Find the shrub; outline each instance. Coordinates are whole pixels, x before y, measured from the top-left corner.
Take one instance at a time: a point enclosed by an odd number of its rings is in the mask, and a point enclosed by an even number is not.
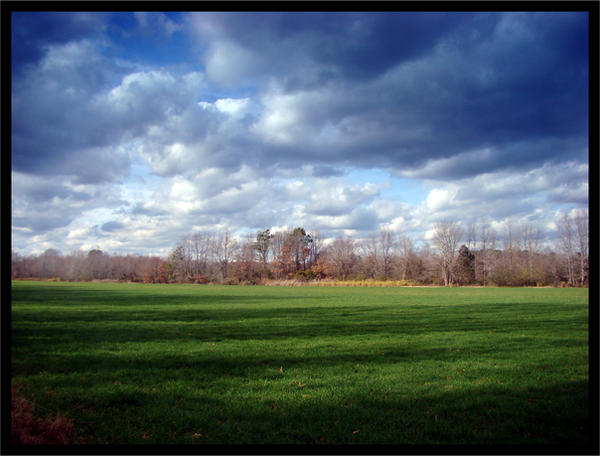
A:
[[[11,388],[11,443],[19,445],[24,444],[63,444],[80,443],[76,437],[72,420],[57,413],[55,418],[50,417],[46,419],[37,418],[34,414],[35,406],[19,394],[16,388]]]
[[[209,281],[207,277],[203,275],[197,275],[193,277],[193,283],[196,284],[207,284]]]
[[[315,273],[311,270],[306,270],[304,271],[298,271],[294,274],[293,278],[296,280],[305,281],[314,280],[316,276],[315,277]]]
[[[223,285],[238,285],[240,282],[237,278],[233,277],[226,277],[222,282]]]

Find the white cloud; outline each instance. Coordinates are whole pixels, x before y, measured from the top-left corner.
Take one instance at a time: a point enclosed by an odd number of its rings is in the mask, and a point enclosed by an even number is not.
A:
[[[174,200],[178,202],[191,202],[197,199],[196,194],[196,190],[193,184],[186,179],[181,177],[175,177],[172,184],[171,189],[169,196],[169,200]]]
[[[404,203],[394,199],[378,198],[371,203],[370,207],[374,210],[377,215],[378,219],[383,220],[392,220],[407,212],[412,211],[413,207],[409,203]]]
[[[372,200],[379,195],[380,187],[372,183],[367,183],[360,185],[350,183],[340,178],[329,178],[327,179],[312,179],[309,185],[307,185],[309,197],[306,208],[307,213],[322,215],[323,214],[338,215],[346,213]]]
[[[234,99],[232,98],[226,98],[222,99],[218,99],[215,103],[216,107],[222,112],[225,112],[233,116],[239,116],[245,114],[249,108],[250,102],[249,98]]]
[[[211,112],[220,112],[226,114],[231,118],[238,120],[241,119],[248,114],[253,112],[252,102],[251,102],[250,98],[244,97],[246,98],[222,98],[217,100],[213,103],[202,101],[198,102],[198,105],[204,110]]]
[[[406,229],[406,221],[404,217],[398,216],[389,221],[390,222],[385,222],[381,224],[381,229],[384,230],[392,231],[397,233],[402,232]]]
[[[433,240],[435,235],[435,229],[433,228],[425,230],[424,239],[428,240],[429,241]]]
[[[429,210],[434,212],[439,210],[443,208],[447,208],[451,203],[452,199],[449,189],[443,189],[433,188],[429,193],[426,200],[426,205]]]
[[[267,142],[278,144],[292,144],[296,139],[300,122],[300,112],[297,105],[298,101],[301,96],[296,94],[291,95],[276,93],[269,93],[262,98],[261,102],[265,107],[259,120],[250,127],[250,132],[254,133]]]
[[[68,232],[67,239],[76,239],[81,240],[87,238],[88,235],[90,231],[90,227],[84,227],[80,228],[74,229]]]

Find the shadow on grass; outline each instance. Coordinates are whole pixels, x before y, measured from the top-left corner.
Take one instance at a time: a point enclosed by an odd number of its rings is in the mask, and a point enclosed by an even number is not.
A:
[[[45,379],[31,379],[51,387],[59,397],[53,407],[68,411],[76,423],[86,423],[82,431],[90,443],[257,444],[401,444],[564,445],[579,446],[591,443],[587,404],[588,385],[585,381],[546,377],[551,384],[532,386],[539,372],[533,367],[516,377],[514,369],[493,367],[490,363],[451,372],[450,362],[462,362],[455,352],[444,349],[406,349],[382,355],[364,352],[288,356],[265,353],[256,358],[252,353],[228,358],[219,353],[152,356],[113,354],[90,356],[62,354],[48,356],[44,361]],[[435,385],[415,390],[408,371],[406,384],[401,384],[403,375],[394,367],[402,363],[403,368],[434,359],[447,364],[429,379]],[[371,378],[370,373],[390,372],[395,380]],[[442,386],[447,373],[451,373],[455,381]],[[485,384],[473,385],[473,378],[489,381]],[[496,379],[513,380],[511,388]],[[298,379],[307,382],[306,387],[298,388]],[[471,376],[471,382],[462,383],[463,377]],[[277,368],[285,365],[283,373]]]
[[[500,379],[507,381],[518,379],[529,381],[543,371],[545,376],[550,375],[552,370],[561,371],[563,364],[549,368],[547,356],[565,358],[569,353],[556,354],[553,346],[548,346],[544,352],[530,349],[530,353],[515,355],[524,345],[503,343],[500,349],[495,349],[483,341],[469,345],[459,353],[454,347],[438,346],[420,347],[401,342],[381,341],[366,347],[340,342],[315,348],[298,345],[282,350],[272,346],[250,346],[222,347],[217,342],[201,346],[157,347],[144,351],[144,347],[86,352],[55,351],[21,360],[14,360],[13,365],[20,375],[36,375],[43,373],[44,378],[55,378],[55,382],[73,381],[83,387],[97,382],[110,383],[122,380],[150,386],[160,382],[190,382],[199,384],[227,379],[262,381],[282,380],[290,375],[307,376],[328,381],[327,376],[340,379],[363,382],[374,376],[371,380],[387,376],[396,377],[404,368],[409,379],[411,366],[422,365],[436,373],[427,379],[438,383],[448,375],[469,382],[479,379]],[[506,370],[496,364],[513,366],[512,370]],[[279,369],[285,366],[285,377]],[[579,347],[585,350],[585,341]],[[530,358],[535,351],[537,357]]]
[[[319,444],[468,445],[557,445],[571,448],[591,445],[591,431],[587,413],[587,384],[582,382],[541,387],[529,387],[520,391],[508,390],[497,385],[482,386],[465,390],[430,393],[415,398],[392,392],[388,393],[377,391],[340,393],[326,398],[312,398],[310,390],[284,397],[267,395],[245,396],[224,392],[222,396],[195,391],[190,395],[159,392],[150,394],[117,392],[105,397],[89,398],[84,394],[71,401],[75,423],[84,420],[93,431],[87,433],[89,443],[137,444],[142,443],[167,444]]]
[[[528,310],[521,311],[507,304],[500,311],[497,306],[489,310],[480,304],[452,305],[452,311],[427,308],[413,308],[400,312],[377,306],[300,306],[292,308],[246,308],[237,306],[230,309],[180,308],[159,307],[143,311],[127,309],[91,310],[84,309],[41,311],[29,311],[22,309],[13,318],[13,342],[19,346],[39,343],[43,341],[93,344],[111,342],[179,342],[186,341],[205,342],[245,340],[270,340],[286,338],[311,339],[318,337],[350,337],[374,335],[380,337],[399,338],[438,333],[478,333],[499,334],[520,332],[526,338],[530,332],[567,330],[574,327],[587,328],[587,315],[582,312],[561,312],[554,309],[536,309],[536,313],[530,314]],[[256,302],[264,302],[266,298],[256,296]],[[527,303],[520,303],[518,308],[527,307]],[[567,343],[579,345],[578,340]],[[209,303],[212,297],[204,297]]]
[[[255,401],[246,407],[221,401],[211,405],[221,411],[218,427],[206,421],[197,424],[201,427],[214,432],[218,443],[226,443],[229,436],[236,436],[240,443],[296,443],[317,444],[321,443],[342,444],[529,444],[590,445],[590,429],[586,414],[586,384],[581,382],[574,385],[556,385],[540,388],[528,388],[521,392],[508,391],[497,386],[480,387],[469,391],[434,393],[416,399],[403,397],[397,394],[351,394],[332,400],[311,400],[309,391],[306,398]]]
[[[587,420],[587,384],[579,381],[556,381],[550,386],[531,387],[528,371],[520,373],[483,366],[479,372],[463,373],[481,378],[491,375],[524,380],[523,387],[509,389],[498,384],[462,387],[440,391],[439,387],[420,397],[402,395],[403,388],[389,383],[386,391],[347,387],[345,381],[364,384],[371,377],[354,367],[359,364],[379,373],[415,362],[453,363],[514,355],[527,347],[529,357],[539,345],[548,350],[586,348],[588,339],[562,341],[556,337],[536,340],[527,335],[542,330],[551,336],[578,326],[579,332],[587,330],[587,313],[573,312],[560,305],[535,302],[434,305],[318,305],[320,298],[288,293],[284,297],[260,293],[250,296],[129,293],[112,290],[78,290],[55,287],[49,297],[59,308],[29,308],[22,303],[13,317],[13,365],[20,376],[41,374],[29,379],[43,396],[50,387],[75,418],[90,423],[88,436],[95,443],[270,443],[513,444],[586,444],[590,436]],[[341,381],[326,398],[310,385],[291,394],[281,394],[281,386],[247,395],[227,388],[244,388],[250,379],[273,383],[292,380],[295,373],[319,375],[325,369],[334,374],[323,382]],[[38,305],[46,302],[42,292],[13,289],[13,297]],[[460,353],[443,343],[455,344],[458,336],[474,335]],[[410,346],[410,337],[433,335],[420,347]],[[364,336],[370,343],[363,347],[355,338]],[[392,377],[401,382],[403,376],[394,371]],[[165,391],[160,385],[181,385]],[[320,340],[321,346],[310,345],[313,340]],[[68,396],[67,391],[79,391],[76,396]]]

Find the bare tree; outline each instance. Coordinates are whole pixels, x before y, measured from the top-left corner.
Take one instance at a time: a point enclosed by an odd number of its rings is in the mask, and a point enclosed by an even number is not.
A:
[[[476,249],[477,239],[477,227],[476,223],[472,221],[473,222],[470,222],[468,226],[467,237],[467,248],[472,251],[472,250]]]
[[[508,218],[505,224],[503,243],[503,249],[499,255],[494,255],[493,280],[500,285],[516,285],[525,279],[525,266],[521,261],[521,241],[520,228],[514,225],[512,219]]]
[[[377,236],[374,234],[360,243],[360,252],[362,259],[362,272],[366,278],[375,278],[377,274],[379,263],[378,252],[379,252]]]
[[[578,255],[579,257],[579,265],[580,269],[579,276],[580,286],[584,286],[587,279],[588,271],[588,263],[589,259],[588,255],[589,245],[589,229],[587,213],[582,211],[577,211],[574,219],[577,236],[577,241],[579,249]]]
[[[558,229],[559,237],[558,241],[560,250],[564,253],[566,261],[568,276],[568,280],[571,285],[576,285],[575,272],[575,234],[572,220],[571,220],[566,213],[559,221],[557,225]]]
[[[273,259],[277,258],[281,255],[281,251],[285,240],[286,234],[283,232],[276,232],[272,233],[270,242],[271,252]]]
[[[73,250],[69,256],[67,268],[66,273],[66,278],[69,280],[73,280],[77,281],[83,279],[83,275],[84,265],[86,257],[84,252],[80,250]]]
[[[275,232],[272,236],[270,246],[271,244],[271,251],[273,258],[271,265],[271,270],[274,276],[279,279],[285,278],[290,261],[289,257],[290,253],[287,248],[286,241],[288,233],[286,232]]]
[[[527,280],[530,285],[533,281],[534,260],[539,251],[541,234],[539,228],[534,228],[532,224],[528,224],[522,229],[523,245],[527,259]]]
[[[355,243],[353,239],[349,238],[344,238],[338,237],[327,249],[327,257],[332,270],[337,278],[345,279],[350,273],[355,261]]]
[[[381,272],[384,278],[386,279],[390,278],[392,274],[393,262],[393,251],[396,244],[395,236],[393,232],[388,230],[382,230],[380,236],[379,245],[380,249],[381,261]]]
[[[320,253],[323,248],[323,239],[320,232],[317,230],[312,230],[307,234],[311,237],[312,241],[309,245],[310,250],[308,258],[308,262],[309,268],[312,268],[317,262]]]
[[[417,253],[419,262],[418,268],[416,272],[416,278],[421,282],[430,284],[435,283],[439,278],[439,257],[434,252],[428,242],[424,242],[419,248]]]
[[[102,251],[98,248],[89,251],[86,257],[85,266],[84,266],[86,274],[86,280],[99,279],[103,279],[107,278],[108,274],[109,266],[109,256]]]
[[[50,248],[44,251],[38,258],[35,275],[41,277],[59,277],[64,274],[62,272],[63,266],[63,258],[61,254],[58,250]]]
[[[204,232],[195,232],[191,238],[191,250],[193,254],[193,265],[192,270],[195,277],[206,274],[210,257],[211,242],[210,235]]]
[[[400,276],[401,280],[406,280],[409,270],[409,266],[412,258],[414,254],[414,244],[411,238],[405,235],[399,237],[398,244],[399,256]]]
[[[463,235],[463,230],[458,223],[449,221],[443,221],[434,225],[434,230],[433,243],[440,256],[440,263],[444,285],[449,287],[453,282],[453,270],[455,265],[457,249]]]
[[[480,229],[480,250],[476,257],[481,267],[476,263],[476,279],[479,272],[481,270],[479,279],[485,288],[486,286],[490,268],[491,251],[495,250],[496,232],[487,224],[481,222]]]
[[[187,235],[181,238],[181,240],[176,248],[172,253],[172,264],[176,264],[176,272],[177,280],[181,282],[189,282],[194,274],[193,267],[194,260],[193,243],[191,237]]]
[[[229,265],[233,260],[235,255],[235,251],[238,246],[236,242],[230,235],[229,230],[224,230],[219,233],[213,245],[214,256],[219,266],[219,273],[221,281],[227,278],[229,273]]]
[[[256,253],[256,242],[252,235],[248,235],[245,241],[242,241],[237,250],[235,257],[235,261],[232,265],[230,274],[238,283],[247,284],[255,284],[259,282],[261,271],[260,272],[261,264],[255,261]]]
[[[507,257],[509,269],[512,270],[514,266],[516,253],[520,250],[520,244],[518,232],[518,229],[515,228],[511,219],[509,218],[506,223],[506,231],[504,241],[504,251]]]
[[[11,250],[11,278],[14,279],[22,277],[24,277],[22,267],[21,268],[22,263],[22,259],[18,252]]]

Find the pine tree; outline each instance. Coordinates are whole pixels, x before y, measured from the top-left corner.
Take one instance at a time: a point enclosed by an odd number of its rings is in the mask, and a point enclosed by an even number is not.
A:
[[[462,285],[470,284],[475,281],[475,266],[474,268],[475,260],[475,256],[471,253],[466,245],[462,245],[459,250],[455,270],[455,277],[458,283]]]

